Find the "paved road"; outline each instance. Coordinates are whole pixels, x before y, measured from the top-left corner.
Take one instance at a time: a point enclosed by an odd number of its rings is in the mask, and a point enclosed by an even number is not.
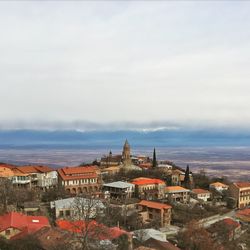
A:
[[[225,214],[221,215],[217,215],[206,218],[203,219],[199,221],[205,229],[206,228],[207,228],[214,223],[218,221],[222,220],[226,218],[230,218],[235,219],[235,212],[236,214],[235,210],[233,210]]]

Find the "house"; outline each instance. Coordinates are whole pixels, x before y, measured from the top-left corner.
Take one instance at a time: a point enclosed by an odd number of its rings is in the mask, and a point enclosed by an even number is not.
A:
[[[152,168],[152,164],[150,158],[150,157],[142,155],[137,155],[139,156],[132,156],[132,159],[131,157],[133,164],[138,165],[150,163],[150,165],[144,165],[147,166],[151,166]]]
[[[86,235],[90,239],[95,240],[98,242],[109,241],[111,242],[117,240],[121,237],[125,235],[127,238],[129,246],[129,249],[132,249],[132,234],[126,231],[121,229],[118,227],[112,227],[110,228],[93,220],[87,222],[87,221],[80,220],[76,221],[62,220],[57,220],[56,223],[59,228],[63,230],[66,230],[70,232],[75,234]]]
[[[229,185],[229,190],[230,194],[237,202],[237,207],[239,208],[243,208],[249,205],[250,205],[250,182],[237,182]]]
[[[22,172],[22,171],[17,168],[12,168],[13,174],[12,179],[11,177],[12,183],[13,185],[17,187],[27,188],[31,188],[31,176],[27,173]]]
[[[172,164],[171,166],[168,161],[158,161],[158,163],[157,167],[159,168],[166,173],[171,173],[173,168]]]
[[[56,227],[44,227],[34,233],[33,235],[39,242],[44,250],[59,249],[60,246],[65,246],[65,245],[70,249],[77,249],[76,247],[80,245],[76,242],[76,238],[74,234]]]
[[[135,189],[135,185],[131,183],[119,181],[115,182],[109,183],[103,184],[102,188],[105,193],[108,192],[110,198],[118,199],[122,200],[126,199],[131,198],[134,196]]]
[[[170,202],[177,202],[188,203],[190,199],[190,190],[182,187],[180,186],[167,186],[165,189],[165,193],[166,199],[167,197]]]
[[[44,190],[54,187],[57,185],[57,171],[47,166],[33,165],[26,165],[28,166],[24,166],[16,167],[16,169],[20,171],[24,174],[28,175],[30,180],[30,187],[37,187]],[[18,177],[17,180],[18,182]]]
[[[13,174],[12,168],[8,167],[8,165],[2,164],[4,165],[0,165],[0,178],[10,178],[14,175]]]
[[[171,182],[173,186],[177,186],[176,185],[180,186],[184,185],[185,173],[186,172],[179,169],[172,169],[171,174],[170,172],[171,178]],[[189,175],[191,185],[193,185],[193,176],[191,172]]]
[[[165,189],[166,185],[164,181],[163,180],[150,178],[138,177],[140,178],[133,179],[133,181],[131,183],[135,185],[135,196],[139,198],[140,199],[147,199],[152,200],[159,199],[163,199],[165,194]]]
[[[243,222],[249,223],[250,221],[250,208],[248,208],[241,210],[237,211],[235,215],[237,219],[241,220]]]
[[[92,193],[92,194],[99,191],[100,190],[101,182],[101,175],[99,169],[95,166],[80,166],[78,167],[66,167],[59,169],[58,170],[58,186],[65,189],[68,193],[74,194],[85,193]]]
[[[166,234],[158,230],[157,230],[150,228],[148,229],[143,229],[134,231],[133,234],[134,238],[135,238],[145,246],[148,247],[150,247],[150,249],[154,249],[171,250],[181,250],[177,247],[176,247],[172,244],[166,240]]]
[[[196,188],[198,189],[192,189],[191,196],[196,199],[201,200],[203,200],[205,202],[209,201],[207,200],[211,198],[211,193],[207,190]]]
[[[212,182],[209,186],[209,190],[212,190],[210,191],[215,190],[221,192],[227,190],[228,190],[229,186],[220,182],[214,182],[213,184]]]
[[[144,200],[141,200],[137,205],[139,212],[140,215],[144,224],[154,223],[160,226],[160,227],[164,227],[168,225],[170,225],[171,219],[171,211],[172,207],[169,205],[162,203]]]
[[[101,168],[100,171],[101,169],[101,173],[104,177],[104,175],[112,175],[116,174],[120,171],[120,167],[118,166],[111,166],[109,167]]]
[[[144,242],[149,239],[152,238],[163,241],[166,241],[166,234],[158,230],[151,228],[147,228],[149,229],[143,229],[137,230],[133,232],[133,237],[137,239],[141,242]]]
[[[50,202],[50,208],[54,211],[55,217],[56,218],[78,218],[79,215],[78,212],[80,210],[82,214],[89,218],[95,218],[97,214],[103,214],[103,211],[105,208],[104,204],[99,200],[97,199],[77,197],[71,197],[73,198],[68,198],[54,201]]]
[[[225,218],[225,219],[218,221],[211,225],[207,230],[211,235],[212,237],[220,242],[225,242],[233,240],[238,238],[241,233],[241,224],[236,221],[230,218]]]
[[[12,183],[14,185],[20,187],[30,187],[31,180],[29,175],[24,173],[16,168],[16,166],[4,164],[3,164],[1,165],[0,166],[0,178],[5,178],[9,179]]]
[[[50,227],[50,225],[47,217],[41,216],[29,216],[19,213],[15,212],[11,212],[4,215],[0,216],[0,236],[2,236],[6,238],[7,239],[15,239],[23,237],[29,234],[31,234],[39,230],[44,227]]]
[[[152,168],[152,163],[150,162],[145,162],[147,163],[142,163],[138,164],[139,167],[143,169],[148,169]]]
[[[177,247],[168,241],[163,241],[152,238],[148,239],[148,240],[144,242],[144,245],[153,249],[160,250],[181,250],[181,249]]]
[[[113,155],[111,151],[110,151],[108,155],[109,156],[106,156],[102,157],[100,162],[100,166],[103,167],[118,166],[122,164],[122,155]]]
[[[40,202],[36,201],[31,201],[27,202],[22,202],[24,203],[20,206],[26,214],[32,215],[39,211],[40,209],[40,204],[41,206]]]

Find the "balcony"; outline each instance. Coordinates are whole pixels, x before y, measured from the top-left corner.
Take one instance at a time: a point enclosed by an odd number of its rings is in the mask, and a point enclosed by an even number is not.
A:
[[[19,180],[13,179],[12,182],[14,184],[29,184],[30,182],[30,180],[29,179],[25,180]]]

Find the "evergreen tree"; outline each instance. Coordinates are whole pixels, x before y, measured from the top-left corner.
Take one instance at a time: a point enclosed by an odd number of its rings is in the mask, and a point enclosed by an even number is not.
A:
[[[184,182],[184,186],[189,189],[190,189],[191,184],[190,177],[189,165],[187,165],[185,173]]]
[[[155,148],[154,147],[153,156],[153,160],[152,165],[153,163],[152,167],[155,168],[157,167],[156,152]]]

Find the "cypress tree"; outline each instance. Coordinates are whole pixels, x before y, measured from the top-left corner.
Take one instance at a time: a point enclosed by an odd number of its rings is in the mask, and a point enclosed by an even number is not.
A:
[[[190,176],[189,165],[187,165],[185,173],[184,181],[184,185],[186,188],[190,188],[191,181],[190,180]]]
[[[152,167],[155,168],[157,167],[156,152],[155,148],[154,147],[153,156],[153,161],[152,165],[153,163]]]

